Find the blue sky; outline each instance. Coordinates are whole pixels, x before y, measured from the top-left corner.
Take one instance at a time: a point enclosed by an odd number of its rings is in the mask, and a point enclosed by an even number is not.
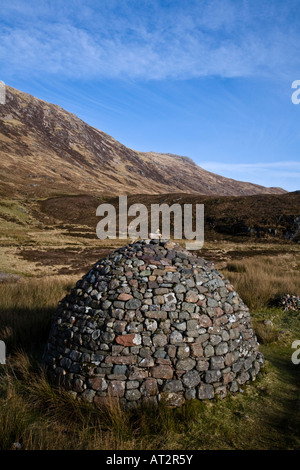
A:
[[[59,105],[133,149],[171,153],[188,156],[205,169],[226,176],[267,186],[280,186],[290,191],[300,189],[300,106],[292,103],[292,82],[300,78],[300,0],[260,0],[72,0],[30,1],[1,0],[0,13],[0,79],[9,85]]]

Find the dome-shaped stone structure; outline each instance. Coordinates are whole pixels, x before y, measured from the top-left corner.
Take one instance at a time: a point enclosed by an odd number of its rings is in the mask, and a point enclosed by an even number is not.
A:
[[[136,404],[144,400],[154,402],[163,397],[171,406],[179,406],[187,399],[211,399],[216,395],[224,397],[228,391],[237,392],[240,386],[255,378],[263,364],[263,356],[259,353],[257,340],[252,329],[249,310],[234,290],[233,286],[208,262],[183,249],[175,243],[164,240],[140,240],[117,250],[95,264],[60,303],[53,319],[49,338],[43,359],[51,380],[62,385],[76,397],[100,404],[109,397],[118,397],[123,404]]]

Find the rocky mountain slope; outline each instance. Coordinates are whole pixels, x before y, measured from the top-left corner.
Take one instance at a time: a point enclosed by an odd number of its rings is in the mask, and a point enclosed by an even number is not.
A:
[[[195,164],[191,159],[174,155],[149,152],[141,153],[126,147],[108,135],[90,126],[74,115],[53,104],[48,103],[7,86],[6,95],[6,104],[0,106],[0,159],[1,165],[0,182],[0,195],[20,197],[46,197],[61,194],[92,194],[96,195],[137,194],[191,193],[195,194],[228,196],[262,194],[278,194],[286,192],[280,188],[266,188],[258,185],[236,181],[206,171]]]

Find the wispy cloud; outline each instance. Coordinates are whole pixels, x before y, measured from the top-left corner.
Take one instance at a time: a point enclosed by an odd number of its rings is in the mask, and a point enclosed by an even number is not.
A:
[[[278,171],[287,170],[300,171],[300,162],[294,161],[285,161],[267,162],[245,163],[228,163],[218,162],[204,161],[200,164],[207,167],[211,169],[233,170],[244,172],[247,170],[251,170],[256,171],[262,169]]]
[[[266,186],[278,186],[286,188],[290,188],[291,191],[300,189],[299,180],[300,182],[300,162],[296,161],[257,162],[251,163],[226,163],[214,161],[200,161],[202,162],[197,162],[199,166],[214,173],[223,175],[235,179],[240,179],[243,181],[249,181]]]
[[[0,8],[3,20],[0,36],[0,59],[7,73],[47,74],[76,78],[88,78],[181,79],[205,76],[238,77],[278,74],[297,67],[299,54],[295,20],[290,16],[293,0],[289,4],[289,8],[276,1],[271,9],[268,1],[252,1],[215,0],[207,2],[173,0],[167,8],[163,2],[155,1],[150,3],[133,0],[121,2],[110,1],[92,2],[69,1],[67,7],[56,1],[38,3],[34,1],[24,8],[24,1],[4,1]]]

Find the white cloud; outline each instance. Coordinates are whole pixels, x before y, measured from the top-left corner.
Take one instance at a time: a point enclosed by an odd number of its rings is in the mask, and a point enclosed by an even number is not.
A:
[[[287,170],[300,171],[300,162],[294,161],[288,161],[266,162],[244,163],[228,163],[218,162],[204,161],[198,164],[201,166],[209,167],[212,171],[214,169],[231,171],[232,170],[244,172],[248,170],[252,170],[255,171],[263,169],[270,170],[278,171]]]
[[[226,163],[214,161],[202,161],[197,164],[208,171],[238,180],[247,181],[265,186],[282,187],[290,191],[300,190],[299,180],[300,182],[300,162],[294,161],[261,162],[249,163]]]
[[[207,76],[242,77],[260,74],[268,75],[286,73],[297,66],[298,48],[297,31],[286,23],[280,23],[289,12],[279,4],[277,9],[266,8],[269,2],[255,2],[256,8],[251,7],[254,1],[225,1],[198,2],[174,1],[169,8],[163,8],[163,2],[131,2],[102,2],[98,10],[89,2],[68,2],[68,8],[62,6],[62,2],[44,2],[34,8],[34,1],[26,11],[22,2],[4,2],[2,12],[5,24],[0,34],[0,58],[6,73],[22,72],[37,75],[45,73],[75,78],[115,78],[160,79],[171,78],[180,79]]]

